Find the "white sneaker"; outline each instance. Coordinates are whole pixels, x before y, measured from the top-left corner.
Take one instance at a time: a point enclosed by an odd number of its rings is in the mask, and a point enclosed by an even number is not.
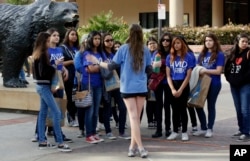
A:
[[[105,130],[104,124],[103,123],[99,123],[98,126],[99,130]]]
[[[69,127],[73,127],[74,121],[73,120],[69,122],[68,125]]]
[[[206,130],[200,130],[195,132],[194,131],[193,136],[197,136],[204,135],[206,134]]]
[[[114,136],[111,132],[106,134],[106,138],[110,139],[111,140],[116,140],[117,138],[118,137]]]
[[[193,127],[192,128],[192,133],[199,131],[198,130],[197,126]]]
[[[187,133],[182,133],[182,141],[188,141],[189,139],[189,137]]]
[[[206,132],[205,137],[207,138],[211,138],[213,135],[213,133],[211,129],[208,129]]]
[[[168,139],[166,140],[174,140],[178,137],[178,133],[172,132],[170,136],[166,138]]]
[[[78,127],[79,125],[77,120],[72,121],[73,123],[72,127],[73,126],[74,127]]]

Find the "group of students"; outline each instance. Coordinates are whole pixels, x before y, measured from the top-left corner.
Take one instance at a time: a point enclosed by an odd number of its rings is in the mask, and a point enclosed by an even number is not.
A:
[[[161,65],[154,67],[160,67],[160,72],[166,74],[166,78],[162,80],[158,87],[154,92],[155,96],[155,101],[147,100],[147,105],[148,127],[152,127],[152,121],[156,121],[156,132],[151,136],[154,138],[162,137],[162,112],[164,107],[165,117],[165,135],[168,141],[177,139],[180,128],[182,132],[180,140],[185,141],[189,140],[187,129],[188,120],[187,111],[189,112],[192,128],[192,136],[202,136],[209,138],[213,136],[213,130],[216,114],[216,102],[222,86],[221,79],[221,75],[224,69],[226,79],[229,83],[235,106],[238,121],[239,131],[232,135],[240,141],[246,141],[250,140],[249,134],[250,130],[249,122],[250,116],[249,92],[250,80],[250,49],[248,46],[249,40],[249,36],[243,33],[238,35],[235,39],[233,48],[230,50],[226,60],[224,54],[221,49],[217,36],[212,33],[205,34],[203,41],[203,46],[197,61],[194,54],[187,44],[183,36],[173,36],[169,33],[164,33],[160,39],[159,43],[155,38],[151,37],[147,40],[147,45],[151,53],[152,65],[154,62],[156,53],[161,54]],[[211,82],[207,96],[207,117],[203,108],[186,107],[190,91],[189,82],[192,70],[197,66],[204,67],[199,72],[200,78],[205,74],[211,76]],[[200,122],[200,130],[197,129],[196,113]],[[171,117],[173,124],[173,130],[171,130]]]
[[[116,139],[116,136],[113,135],[110,125],[110,120],[112,105],[112,97],[117,105],[119,112],[119,116],[117,121],[119,126],[119,138],[127,139],[129,137],[125,134],[126,112],[126,108],[124,103],[120,95],[119,89],[108,92],[107,93],[104,87],[103,78],[100,72],[100,67],[86,60],[86,55],[93,55],[101,61],[110,62],[115,55],[114,44],[114,40],[111,34],[107,33],[102,34],[97,31],[91,31],[86,38],[84,50],[80,50],[76,55],[74,62],[75,67],[78,72],[81,73],[81,90],[85,90],[88,89],[89,81],[93,98],[93,103],[91,107],[86,109],[78,108],[78,118],[85,118],[86,134],[86,142],[91,143],[95,143],[103,141],[98,135],[96,130],[98,122],[100,104],[102,103],[103,106],[102,111],[102,118],[104,125],[106,133],[106,137],[109,139]],[[83,120],[79,121],[79,125]],[[80,127],[81,130],[84,131],[84,129]],[[117,69],[118,74],[120,69]]]
[[[221,87],[221,75],[224,66],[225,58],[222,52],[216,35],[210,33],[204,37],[203,48],[197,61],[195,57],[182,36],[173,36],[169,33],[164,33],[160,39],[158,48],[158,41],[151,37],[147,42],[147,47],[144,45],[142,28],[138,24],[133,24],[130,29],[129,36],[125,44],[121,46],[117,52],[114,51],[114,41],[112,35],[108,33],[102,34],[97,31],[90,32],[87,37],[82,43],[80,48],[78,44],[78,36],[75,29],[69,30],[65,36],[65,40],[60,48],[51,49],[51,41],[55,38],[59,41],[59,32],[54,33],[43,32],[38,35],[33,52],[34,66],[33,75],[37,82],[37,91],[40,96],[41,102],[38,120],[38,133],[39,147],[53,146],[47,142],[45,135],[45,121],[49,107],[53,114],[53,131],[56,137],[56,142],[58,142],[58,149],[62,151],[71,151],[68,145],[63,143],[63,134],[60,125],[60,112],[54,98],[57,95],[62,98],[63,91],[51,91],[50,86],[52,77],[55,72],[55,68],[60,64],[64,66],[63,71],[65,82],[65,92],[67,96],[67,109],[69,113],[70,119],[74,121],[77,112],[79,128],[82,132],[86,131],[86,142],[91,143],[96,143],[104,141],[98,135],[96,130],[100,104],[103,103],[103,120],[107,138],[112,139],[116,138],[112,133],[110,126],[111,98],[113,97],[119,109],[119,137],[123,138],[127,138],[125,132],[126,112],[128,112],[131,130],[131,141],[128,152],[128,157],[134,157],[138,151],[142,158],[148,157],[148,153],[144,148],[141,138],[140,127],[140,120],[145,101],[148,95],[147,81],[154,68],[158,67],[162,73],[166,75],[156,90],[154,91],[156,100],[152,105],[147,99],[146,111],[155,111],[155,114],[150,116],[156,118],[148,118],[150,123],[156,120],[156,131],[152,136],[153,138],[162,137],[162,113],[164,107],[165,117],[165,134],[168,140],[176,140],[181,126],[181,139],[185,141],[189,140],[187,129],[188,122],[187,109],[187,102],[190,90],[189,85],[192,69],[197,65],[204,66],[199,75],[208,74],[212,79],[207,98],[208,118],[207,119],[203,108],[188,108],[193,126],[195,136],[203,135],[206,137],[212,137],[216,113],[216,103]],[[249,90],[250,86],[249,73],[249,54],[248,39],[247,35],[241,34],[235,43],[234,48],[226,62],[225,75],[230,84],[231,89],[236,108],[239,130],[240,131],[233,135],[239,137],[239,140],[245,140],[249,138]],[[90,80],[90,85],[93,98],[93,105],[89,108],[76,108],[72,99],[72,92],[75,82],[75,76],[76,70],[80,75],[81,90],[86,90]],[[120,76],[120,89],[109,92],[105,92],[103,81],[99,68],[106,68],[110,70],[117,70]],[[196,117],[195,110],[200,121],[201,129],[196,132]],[[155,56],[157,52],[161,55],[161,62],[155,61]],[[171,120],[173,123],[173,128],[171,131]]]
[[[55,146],[48,142],[45,133],[46,127],[44,121],[46,118],[49,107],[53,115],[53,127],[48,127],[48,131],[47,135],[54,135],[55,141],[59,143],[58,148],[61,151],[71,151],[68,145],[62,143],[62,141],[71,142],[73,141],[66,137],[62,132],[58,126],[58,122],[62,116],[58,116],[60,112],[53,103],[55,102],[55,98],[63,98],[65,91],[67,99],[67,116],[69,125],[74,127],[79,126],[80,133],[79,137],[85,136],[85,130],[86,132],[86,142],[91,143],[96,143],[104,141],[98,135],[96,130],[98,118],[100,103],[103,103],[103,109],[102,116],[106,132],[106,137],[109,139],[116,139],[116,137],[112,134],[110,126],[111,107],[112,105],[111,98],[113,98],[119,110],[119,115],[116,120],[118,125],[119,133],[119,138],[130,139],[130,137],[125,133],[126,113],[126,107],[120,95],[119,89],[106,93],[103,84],[103,79],[101,76],[99,67],[93,65],[85,60],[85,55],[90,53],[95,54],[103,61],[110,61],[115,53],[115,47],[119,47],[119,42],[114,45],[114,41],[111,34],[102,33],[95,31],[89,33],[87,38],[83,40],[80,46],[77,31],[73,28],[66,31],[65,38],[59,46],[60,37],[59,32],[54,28],[52,28],[47,31],[39,35],[35,44],[34,53],[32,58],[34,59],[33,72],[33,76],[37,84],[37,92],[39,93],[41,102],[36,129],[36,137],[31,141],[39,141],[39,149],[50,146]],[[91,107],[87,108],[76,108],[72,96],[73,88],[75,88],[80,81],[81,90],[87,89],[89,79],[93,99],[93,103]],[[54,75],[53,68],[58,69],[62,66],[62,71],[64,82],[64,89],[58,89],[49,93],[54,97],[48,98],[43,95],[43,88],[48,87],[51,85],[52,76]],[[48,33],[49,37],[45,44],[41,44],[44,38]],[[57,134],[59,129],[61,134]],[[119,69],[116,70],[119,74]],[[49,100],[53,102],[48,102]]]
[[[168,140],[172,140],[177,139],[179,130],[183,131],[180,138],[184,141],[190,140],[187,132],[188,118],[187,110],[189,112],[192,125],[192,129],[193,135],[197,136],[202,134],[206,137],[212,137],[212,134],[215,117],[215,105],[221,86],[220,76],[224,65],[224,55],[221,51],[217,37],[211,33],[205,36],[202,50],[197,61],[192,51],[189,47],[183,36],[173,36],[169,33],[166,33],[161,36],[158,46],[158,41],[153,38],[148,39],[147,44],[152,56],[152,62],[155,58],[155,53],[159,53],[161,57],[160,71],[167,76],[162,80],[160,84],[154,92],[155,94],[155,105],[153,106],[147,105],[147,108],[151,109],[155,108],[154,118],[157,122],[156,131],[152,136],[154,138],[162,137],[162,112],[164,107],[165,117],[165,135]],[[200,73],[200,75],[207,74],[212,77],[212,82],[210,86],[207,98],[208,104],[208,125],[204,110],[203,108],[186,107],[190,91],[189,82],[191,75],[192,69],[195,68],[196,64],[205,67]],[[196,112],[201,124],[201,130],[197,130]],[[171,131],[171,119],[173,123],[173,128]]]

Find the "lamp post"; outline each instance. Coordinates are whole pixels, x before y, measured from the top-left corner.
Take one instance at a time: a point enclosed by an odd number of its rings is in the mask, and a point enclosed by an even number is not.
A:
[[[162,19],[160,16],[160,8],[161,0],[158,0],[158,41],[160,39],[162,27],[162,23],[161,19]]]

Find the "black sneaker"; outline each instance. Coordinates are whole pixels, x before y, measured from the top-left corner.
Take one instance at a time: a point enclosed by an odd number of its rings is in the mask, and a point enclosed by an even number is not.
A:
[[[58,150],[62,152],[70,152],[73,150],[66,144],[62,144],[64,145],[58,145]]]
[[[242,134],[237,141],[246,142],[246,141],[250,141],[250,135],[248,135]]]
[[[232,138],[235,138],[236,136],[236,138],[241,136],[243,134],[239,131],[235,133],[232,135]]]
[[[153,137],[151,138],[157,138],[162,137],[162,133],[157,132],[151,136]]]
[[[62,140],[65,142],[69,143],[73,143],[73,140],[69,138],[66,138],[66,137]]]
[[[47,134],[47,136],[54,136],[54,135],[53,131],[48,131]]]
[[[165,136],[168,137],[171,135],[171,131],[166,131],[166,132]]]
[[[56,145],[52,144],[48,142],[46,143],[39,143],[39,145],[38,146],[40,150],[46,149],[49,148],[53,148],[51,149],[56,148]]]

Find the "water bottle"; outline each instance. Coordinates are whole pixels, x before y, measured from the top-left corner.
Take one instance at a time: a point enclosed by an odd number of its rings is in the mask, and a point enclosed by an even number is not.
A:
[[[161,61],[161,56],[158,52],[155,57],[154,61],[157,62]],[[155,67],[153,70],[153,72],[158,73],[160,73],[160,67]]]

